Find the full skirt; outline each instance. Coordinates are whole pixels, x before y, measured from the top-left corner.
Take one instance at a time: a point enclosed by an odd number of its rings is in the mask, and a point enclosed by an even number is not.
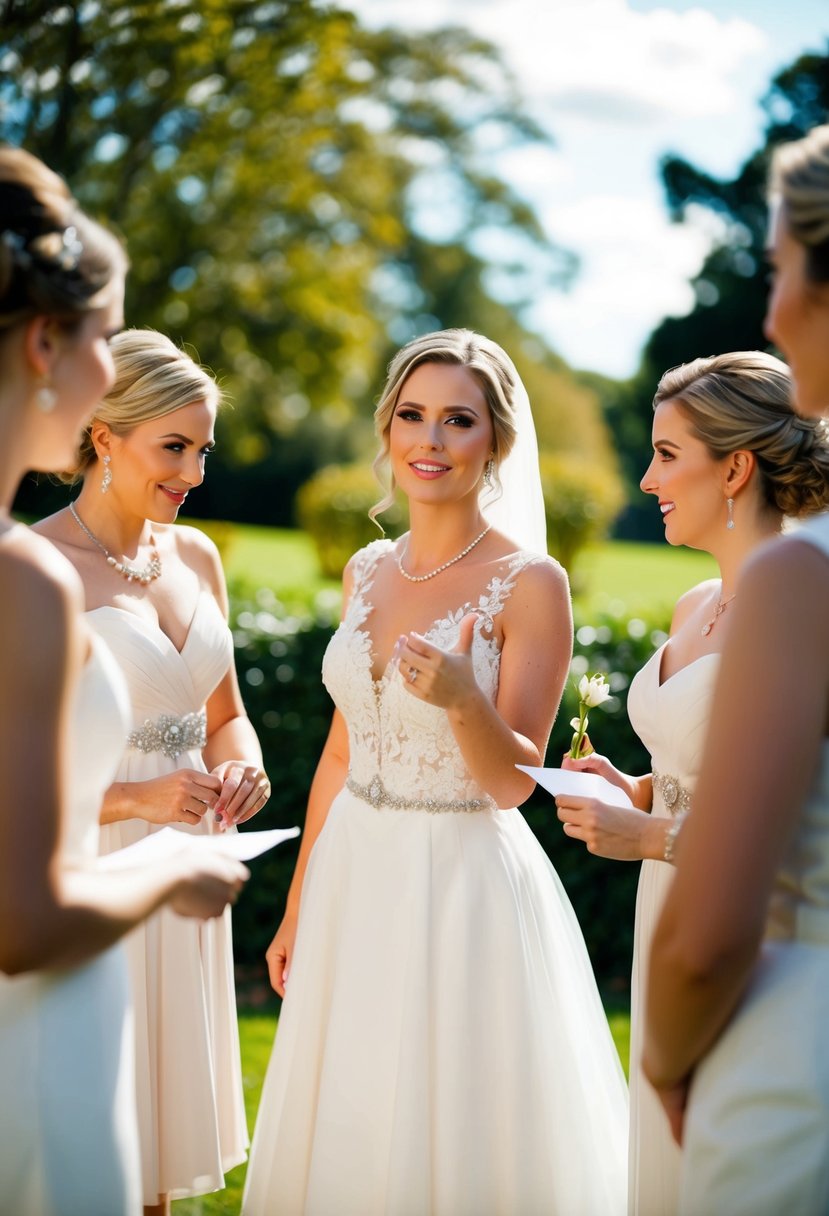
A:
[[[519,811],[435,814],[373,809],[345,790],[336,797],[309,861],[294,957],[253,1141],[243,1211],[248,1216],[571,1216],[611,1216],[626,1209],[627,1092],[580,930],[563,887]]]

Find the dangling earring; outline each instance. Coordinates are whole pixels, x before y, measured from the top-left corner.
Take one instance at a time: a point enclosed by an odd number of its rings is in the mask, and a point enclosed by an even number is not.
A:
[[[731,496],[727,500],[727,521],[726,526],[727,530],[733,530],[735,526],[733,515],[734,500]]]
[[[484,484],[487,489],[491,489],[493,485],[493,461],[491,457],[485,465],[483,481],[484,479]]]
[[[101,493],[104,494],[108,492],[113,479],[110,464],[111,458],[108,454],[103,456],[102,460],[104,467],[104,473],[101,485]]]
[[[57,402],[57,393],[44,375],[42,384],[35,391],[35,404],[40,412],[47,414],[53,411]]]

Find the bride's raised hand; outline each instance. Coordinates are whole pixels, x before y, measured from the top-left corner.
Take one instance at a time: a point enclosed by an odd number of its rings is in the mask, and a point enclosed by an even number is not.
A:
[[[297,915],[287,911],[266,953],[266,958],[271,986],[279,996],[284,998],[292,960],[297,928]]]
[[[471,652],[477,613],[468,613],[461,621],[458,642],[452,651],[443,650],[416,633],[405,635],[398,640],[397,661],[399,670],[409,692],[417,698],[445,709],[461,706],[471,695],[476,695],[479,691],[473,668]]]

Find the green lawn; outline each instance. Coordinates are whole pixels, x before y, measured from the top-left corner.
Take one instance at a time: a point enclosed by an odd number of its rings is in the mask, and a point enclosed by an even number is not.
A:
[[[708,555],[662,544],[649,545],[624,542],[607,542],[581,553],[571,574],[575,605],[588,618],[608,611],[616,615],[641,615],[666,618],[680,594],[700,580],[717,574],[714,562]],[[320,577],[312,544],[302,532],[242,525],[206,525],[202,525],[220,544],[229,583],[242,594],[251,594],[261,587],[268,587],[289,603],[305,603],[319,589],[339,590],[339,583]]]
[[[244,1089],[249,1130],[252,1132],[265,1072],[274,1036],[275,1016],[241,1011],[239,1017]],[[242,1165],[227,1175],[227,1185],[225,1190],[216,1194],[195,1199],[178,1201],[173,1206],[174,1216],[239,1216],[246,1167]],[[622,1012],[611,1012],[609,1018],[612,1033],[623,1064],[627,1070],[629,1050],[629,1016]]]

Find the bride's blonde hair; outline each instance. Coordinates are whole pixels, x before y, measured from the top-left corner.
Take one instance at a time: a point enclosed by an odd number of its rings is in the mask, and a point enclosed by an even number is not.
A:
[[[430,363],[461,366],[467,369],[478,381],[487,403],[493,427],[492,479],[497,484],[498,467],[513,448],[516,435],[514,400],[516,384],[511,361],[499,345],[485,337],[467,329],[453,328],[423,335],[410,342],[396,354],[389,365],[386,383],[374,415],[375,431],[382,445],[372,467],[386,495],[368,511],[370,518],[377,523],[377,516],[394,504],[394,477],[388,470],[390,427],[400,392],[406,380],[417,367]]]
[[[131,329],[115,335],[110,344],[116,371],[115,383],[96,410],[93,418],[84,431],[72,466],[59,475],[61,480],[70,484],[79,483],[97,459],[91,435],[95,422],[104,422],[115,435],[124,435],[143,423],[165,415],[197,401],[205,401],[218,407],[221,399],[220,390],[213,376],[163,334],[152,330]]]
[[[780,146],[774,153],[772,162],[771,193],[781,199],[787,231],[805,248],[807,275],[815,282],[829,282],[829,124],[813,128],[804,138]]]

